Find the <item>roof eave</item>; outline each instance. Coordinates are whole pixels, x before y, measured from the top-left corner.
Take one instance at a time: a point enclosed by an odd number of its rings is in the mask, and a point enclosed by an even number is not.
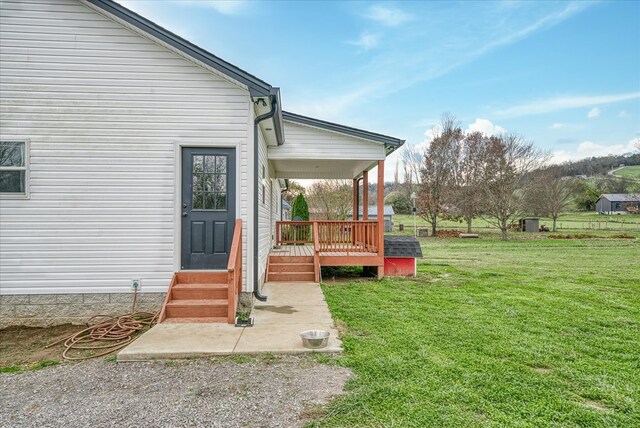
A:
[[[283,121],[283,113],[280,92],[280,88],[272,88],[273,95],[276,97],[277,106],[276,104],[276,112],[273,118],[274,125],[274,129],[276,137],[277,145],[280,146],[284,144],[285,140]]]
[[[311,126],[368,140],[378,142],[384,144],[387,154],[389,154],[394,151],[405,143],[405,140],[356,128],[351,127],[301,115],[285,111],[283,111],[283,120],[291,122]]]

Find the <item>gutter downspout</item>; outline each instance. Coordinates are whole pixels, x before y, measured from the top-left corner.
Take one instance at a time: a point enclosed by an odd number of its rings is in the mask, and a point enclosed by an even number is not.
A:
[[[283,194],[289,190],[289,183],[288,179],[285,179],[285,188],[281,190],[280,203],[280,212],[281,216],[280,221],[283,221],[284,219],[283,215],[284,215],[283,209],[284,207],[284,200],[282,196]]]
[[[258,265],[258,233],[259,221],[258,217],[259,197],[259,186],[254,189],[254,207],[255,211],[254,216],[254,244],[253,265],[254,276],[253,293],[256,299],[263,302],[267,301],[267,296],[261,295],[259,288]],[[255,183],[258,184],[259,174],[259,151],[258,124],[262,121],[273,117],[277,109],[277,97],[273,95],[270,96],[271,106],[271,110],[270,111],[255,118],[254,123],[254,177],[256,177]]]

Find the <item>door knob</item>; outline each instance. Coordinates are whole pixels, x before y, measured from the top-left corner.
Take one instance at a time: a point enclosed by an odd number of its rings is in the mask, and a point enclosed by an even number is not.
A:
[[[185,203],[183,203],[183,208],[187,209],[185,208],[187,208],[187,204]]]
[[[182,215],[182,217],[187,217],[188,215],[188,213],[187,212],[183,212]]]

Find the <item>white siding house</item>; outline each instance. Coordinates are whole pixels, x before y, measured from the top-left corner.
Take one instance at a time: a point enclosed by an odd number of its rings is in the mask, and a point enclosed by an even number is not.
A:
[[[111,293],[129,289],[132,278],[141,278],[144,291],[164,292],[172,273],[179,268],[176,246],[174,202],[176,198],[177,146],[184,145],[234,146],[240,151],[238,173],[248,174],[247,143],[251,127],[247,118],[252,115],[248,90],[187,60],[79,2],[71,0],[39,1],[3,1],[1,5],[0,38],[1,53],[0,136],[2,140],[30,141],[29,199],[3,199],[0,209],[2,221],[1,247],[2,293],[73,293],[79,290],[100,293]],[[249,187],[241,187],[238,210],[247,220]]]
[[[109,0],[0,0],[0,149],[10,154],[0,171],[0,326],[18,322],[37,325],[44,318],[75,322],[95,312],[97,304],[115,313],[130,302],[119,295],[131,295],[131,280],[141,279],[141,302],[158,305],[175,272],[200,265],[185,266],[184,243],[199,239],[192,228],[190,238],[185,233],[183,218],[197,211],[195,204],[188,209],[184,193],[196,188],[196,170],[185,171],[187,147],[196,151],[192,155],[233,160],[226,168],[200,171],[202,176],[222,180],[228,211],[242,221],[242,289],[246,292],[257,291],[265,276],[268,254],[274,243],[275,222],[280,219],[281,178],[352,178],[381,159],[403,141],[329,124],[312,125],[290,113],[284,122],[278,89]],[[298,167],[320,159],[325,161],[313,175]],[[59,308],[69,303],[71,313]],[[321,149],[328,144],[334,145],[331,151]],[[219,195],[205,189],[203,195]],[[223,235],[230,240],[232,228]],[[214,154],[197,154],[208,149]]]

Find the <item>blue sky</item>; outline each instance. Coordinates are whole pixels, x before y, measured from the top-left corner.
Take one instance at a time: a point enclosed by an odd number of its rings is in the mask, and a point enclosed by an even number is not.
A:
[[[558,161],[631,151],[640,134],[640,1],[593,2],[553,2],[515,1],[483,2],[422,2],[205,1],[150,1],[120,0],[121,3],[232,63],[282,89],[283,109],[407,139],[407,144],[425,146],[433,127],[445,111],[454,114],[465,128],[481,130],[489,133],[516,132],[550,153]],[[393,177],[394,156],[388,161],[387,178]]]

